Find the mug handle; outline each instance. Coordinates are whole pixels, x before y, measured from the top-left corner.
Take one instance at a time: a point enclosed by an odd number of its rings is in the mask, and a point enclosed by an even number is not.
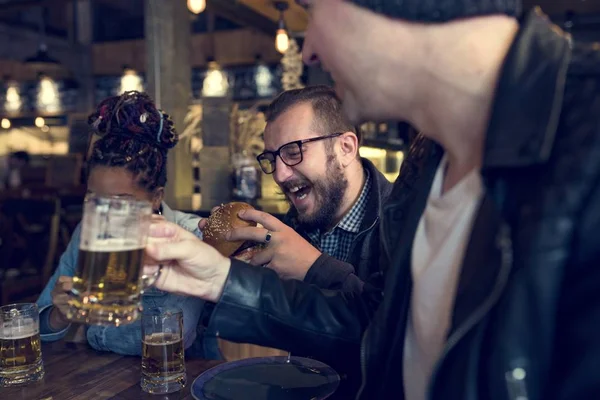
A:
[[[151,275],[147,275],[145,274],[141,276],[141,289],[140,293],[142,294],[153,285],[157,281],[161,274],[163,268],[163,264],[159,264],[158,270]]]

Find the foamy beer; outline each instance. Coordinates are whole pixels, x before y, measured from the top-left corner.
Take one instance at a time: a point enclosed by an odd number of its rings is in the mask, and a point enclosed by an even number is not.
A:
[[[138,318],[142,291],[153,283],[149,277],[142,275],[142,266],[152,212],[150,203],[122,197],[103,197],[91,195],[85,199],[77,268],[73,281],[68,318],[72,321],[98,325],[119,325],[133,322]]]
[[[183,315],[181,309],[153,308],[144,311],[142,315],[142,369],[141,386],[147,393],[160,394],[173,393],[183,388],[186,383],[186,378],[183,337]]]
[[[22,304],[13,304],[0,307],[0,386],[4,387],[38,381],[43,378],[44,374],[39,331],[39,312],[36,304],[24,303]]]

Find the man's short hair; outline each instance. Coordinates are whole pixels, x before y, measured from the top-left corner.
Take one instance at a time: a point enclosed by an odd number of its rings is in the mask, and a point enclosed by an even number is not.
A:
[[[265,111],[266,121],[268,123],[272,122],[295,105],[306,103],[310,103],[316,118],[314,129],[323,135],[346,132],[352,132],[357,134],[359,145],[361,141],[360,130],[351,124],[343,111],[341,102],[332,88],[324,85],[314,85],[299,89],[288,90],[281,93],[274,99]]]

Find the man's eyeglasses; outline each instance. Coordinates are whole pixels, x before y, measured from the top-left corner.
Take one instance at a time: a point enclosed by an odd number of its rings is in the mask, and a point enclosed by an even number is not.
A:
[[[338,137],[344,133],[334,133],[334,134],[307,139],[290,142],[283,145],[276,151],[266,151],[258,155],[257,159],[263,172],[266,174],[271,174],[275,172],[276,166],[276,159],[278,155],[284,164],[290,167],[300,164],[303,160],[303,153],[302,146],[307,143]]]

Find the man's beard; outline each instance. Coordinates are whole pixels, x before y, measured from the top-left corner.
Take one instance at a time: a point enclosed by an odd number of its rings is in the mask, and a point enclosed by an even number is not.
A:
[[[342,167],[334,155],[329,155],[327,162],[328,168],[324,178],[318,181],[310,182],[315,200],[314,206],[314,210],[312,214],[298,214],[298,222],[307,230],[323,230],[331,228],[336,220],[336,216],[341,205],[348,186],[348,179],[344,176]]]

